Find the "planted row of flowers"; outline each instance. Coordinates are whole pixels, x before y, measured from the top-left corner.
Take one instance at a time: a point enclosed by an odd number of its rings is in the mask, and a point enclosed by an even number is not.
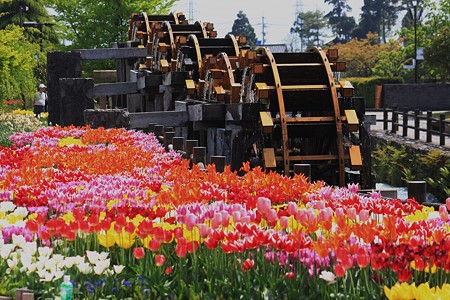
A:
[[[448,212],[450,200],[437,211],[420,205],[412,199],[406,201],[382,199],[378,193],[359,195],[357,184],[338,189],[320,182],[310,183],[301,174],[289,178],[243,164],[243,177],[229,170],[218,174],[210,164],[205,172],[196,166],[190,169],[188,162],[172,151],[166,152],[153,135],[121,129],[103,129],[46,127],[33,132],[14,135],[10,138],[14,146],[0,150],[0,227],[1,231],[0,272],[7,275],[0,278],[0,294],[12,294],[15,288],[28,287],[44,298],[55,296],[64,274],[71,275],[77,298],[96,299],[205,298],[246,298],[259,299],[302,298],[321,299],[362,297],[366,299],[443,299],[450,294],[450,232]]]

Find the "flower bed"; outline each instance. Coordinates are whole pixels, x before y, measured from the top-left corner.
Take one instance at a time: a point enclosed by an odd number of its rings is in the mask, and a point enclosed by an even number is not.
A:
[[[411,200],[384,200],[375,192],[368,196],[359,195],[357,185],[340,188],[330,187],[321,182],[310,183],[302,175],[289,178],[243,165],[244,176],[239,176],[228,169],[218,174],[213,166],[207,166],[206,172],[195,166],[189,170],[189,164],[173,151],[167,153],[152,135],[121,129],[103,129],[46,127],[33,132],[12,135],[13,147],[0,149],[0,274],[0,295],[11,295],[15,288],[27,287],[44,299],[58,295],[58,288],[64,274],[70,275],[75,287],[75,297],[82,299],[153,299],[157,298],[230,299],[305,299],[357,298],[372,299],[448,298],[450,294],[450,244],[448,211],[450,200],[436,212]]]

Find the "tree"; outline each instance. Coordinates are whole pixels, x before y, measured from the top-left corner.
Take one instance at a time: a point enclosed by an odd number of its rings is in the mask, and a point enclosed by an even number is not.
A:
[[[406,48],[402,46],[403,38],[398,40],[390,40],[386,45],[386,49],[379,52],[378,55],[378,61],[372,70],[373,71],[372,75],[380,77],[396,77],[403,76],[405,72],[404,66],[409,59],[408,57]]]
[[[427,4],[427,8],[431,11],[427,16],[427,20],[423,27],[425,34],[424,45],[425,43],[424,52],[424,67],[430,68],[428,73],[436,79],[442,82],[450,82],[450,0],[441,0],[439,6],[432,2]]]
[[[10,25],[0,31],[0,99],[20,99],[24,100],[32,97],[36,91],[37,82],[34,76],[34,70],[37,66],[38,62],[34,55],[39,51],[39,46],[28,41],[23,34],[24,29],[14,25]]]
[[[137,13],[146,12],[149,14],[165,14],[169,12],[171,6],[177,0],[157,0],[149,1],[131,0],[127,1],[121,0],[112,1],[104,0],[93,1],[87,0],[49,0],[50,5],[58,14],[56,19],[65,25],[63,32],[65,40],[71,41],[71,48],[86,49],[110,47],[111,42],[119,42],[127,40],[127,31],[129,18],[133,12]]]
[[[361,16],[361,20],[358,26],[353,33],[355,37],[363,38],[369,32],[377,34],[381,37],[383,42],[387,42],[387,32],[389,32],[395,24],[397,19],[400,8],[399,4],[399,0],[364,0],[364,4],[362,8]]]
[[[244,11],[239,11],[237,15],[237,19],[234,20],[234,22],[232,26],[231,34],[238,36],[242,35],[247,37],[247,41],[249,45],[255,45],[257,40],[255,32],[247,17],[243,12]]]
[[[347,63],[347,68],[346,77],[369,77],[373,75],[373,70],[374,68],[380,60],[378,53],[385,51],[392,51],[396,44],[381,44],[379,41],[379,36],[375,34],[370,33],[363,39],[359,39],[355,38],[344,44],[337,44],[332,46],[333,48],[337,48],[339,52],[339,59]]]
[[[356,23],[354,18],[347,15],[347,12],[351,12],[351,7],[347,4],[347,0],[324,0],[324,2],[333,6],[332,10],[324,16],[329,19],[328,20],[331,28],[337,39],[341,42],[346,42],[351,39],[352,33],[356,26]]]
[[[323,13],[317,10],[315,11],[300,12],[297,17],[293,25],[290,30],[291,33],[295,33],[299,35],[301,43],[301,50],[308,47],[314,46],[319,46],[323,44],[323,40],[320,39],[321,31],[326,29],[327,25],[325,18]]]

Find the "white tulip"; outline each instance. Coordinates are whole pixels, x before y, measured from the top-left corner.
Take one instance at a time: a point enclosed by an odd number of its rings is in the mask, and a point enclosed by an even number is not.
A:
[[[44,256],[47,257],[51,255],[53,251],[53,249],[48,247],[39,247],[38,250],[38,252],[40,256]]]
[[[15,245],[11,244],[6,244],[2,246],[0,250],[0,255],[2,259],[8,259],[12,251],[13,250],[15,249]]]
[[[334,273],[324,270],[323,270],[319,276],[319,278],[325,280],[328,284],[332,284],[336,282],[336,277]]]
[[[12,203],[14,202],[6,201],[5,202],[1,202],[0,205],[0,212],[7,212],[12,211],[14,210],[16,206]]]
[[[13,234],[12,237],[12,243],[18,247],[23,248],[25,247],[27,242],[26,241],[24,236],[23,235],[19,235]]]
[[[14,210],[13,214],[16,216],[22,216],[20,217],[25,218],[28,214],[28,210],[24,207],[18,207]]]
[[[114,265],[113,268],[114,268],[114,272],[117,274],[120,274],[123,270],[125,266],[121,265]]]

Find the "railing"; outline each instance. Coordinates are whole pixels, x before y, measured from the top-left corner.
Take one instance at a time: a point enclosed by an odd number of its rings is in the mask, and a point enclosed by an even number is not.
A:
[[[436,134],[439,138],[439,145],[444,146],[446,145],[446,137],[450,137],[450,120],[445,119],[445,114],[440,114],[438,118],[432,118],[432,111],[427,111],[425,115],[419,110],[417,109],[411,112],[407,107],[402,110],[383,108],[383,119],[378,121],[383,121],[383,130],[389,130],[388,125],[391,125],[390,131],[396,135],[399,130],[399,126],[402,129],[401,134],[404,138],[408,136],[408,129],[412,129],[414,133],[414,140],[424,139],[428,143],[432,143],[432,136]],[[421,133],[425,133],[425,138]]]

